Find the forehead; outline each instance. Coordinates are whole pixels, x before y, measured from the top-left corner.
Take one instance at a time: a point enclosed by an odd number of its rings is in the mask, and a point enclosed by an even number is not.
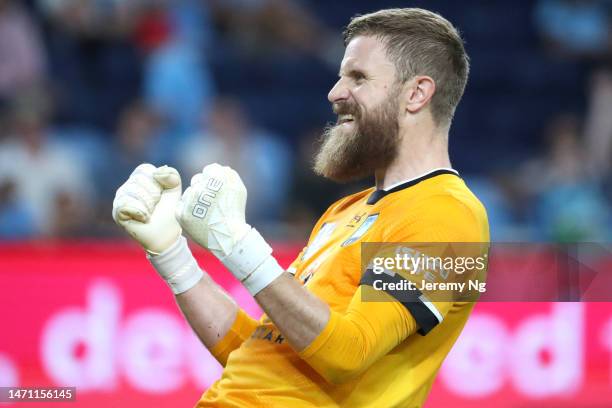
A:
[[[386,54],[386,50],[384,42],[378,37],[374,36],[357,36],[350,41],[345,50],[344,58],[343,58],[340,69],[341,73],[353,70],[360,70],[367,71],[372,74],[387,74],[394,75],[395,71],[395,67]]]

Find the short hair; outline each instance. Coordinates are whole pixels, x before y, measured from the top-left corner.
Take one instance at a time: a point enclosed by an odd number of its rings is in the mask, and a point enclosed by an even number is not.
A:
[[[447,20],[438,14],[430,11],[418,8],[395,8],[353,17],[343,33],[345,46],[356,36],[376,36],[385,43],[387,55],[396,67],[396,79],[402,83],[418,75],[428,75],[436,82],[436,90],[431,100],[431,112],[434,122],[438,125],[450,125],[456,108],[463,94],[469,74],[469,58],[465,50],[463,41],[457,29]]]

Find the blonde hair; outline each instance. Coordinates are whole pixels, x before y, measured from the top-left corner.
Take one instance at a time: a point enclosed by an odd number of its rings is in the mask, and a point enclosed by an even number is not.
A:
[[[344,32],[344,41],[346,46],[356,36],[376,36],[382,39],[386,46],[387,55],[395,63],[397,80],[403,83],[417,75],[428,75],[435,81],[436,90],[431,100],[431,114],[437,125],[450,125],[456,108],[463,94],[469,74],[469,58],[465,50],[463,40],[454,26],[447,20],[438,14],[427,10],[416,8],[398,8],[396,9],[386,9],[352,18]]]

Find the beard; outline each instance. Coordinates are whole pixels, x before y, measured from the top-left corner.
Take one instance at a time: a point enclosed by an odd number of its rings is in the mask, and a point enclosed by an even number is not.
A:
[[[328,124],[324,130],[321,138],[323,142],[315,157],[314,172],[336,182],[347,182],[363,178],[374,174],[375,170],[388,167],[397,156],[399,145],[398,98],[399,92],[394,92],[382,103],[369,113],[363,113],[358,105],[345,102],[334,104],[334,112],[339,115],[344,114],[353,114],[353,120],[350,125],[342,124]]]

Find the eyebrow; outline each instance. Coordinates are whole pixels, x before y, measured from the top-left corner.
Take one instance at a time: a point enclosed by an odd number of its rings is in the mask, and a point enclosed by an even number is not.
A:
[[[364,71],[360,69],[352,68],[345,75],[353,78],[360,77],[366,77],[366,75]],[[340,77],[342,76],[342,72],[338,72],[338,76]]]

